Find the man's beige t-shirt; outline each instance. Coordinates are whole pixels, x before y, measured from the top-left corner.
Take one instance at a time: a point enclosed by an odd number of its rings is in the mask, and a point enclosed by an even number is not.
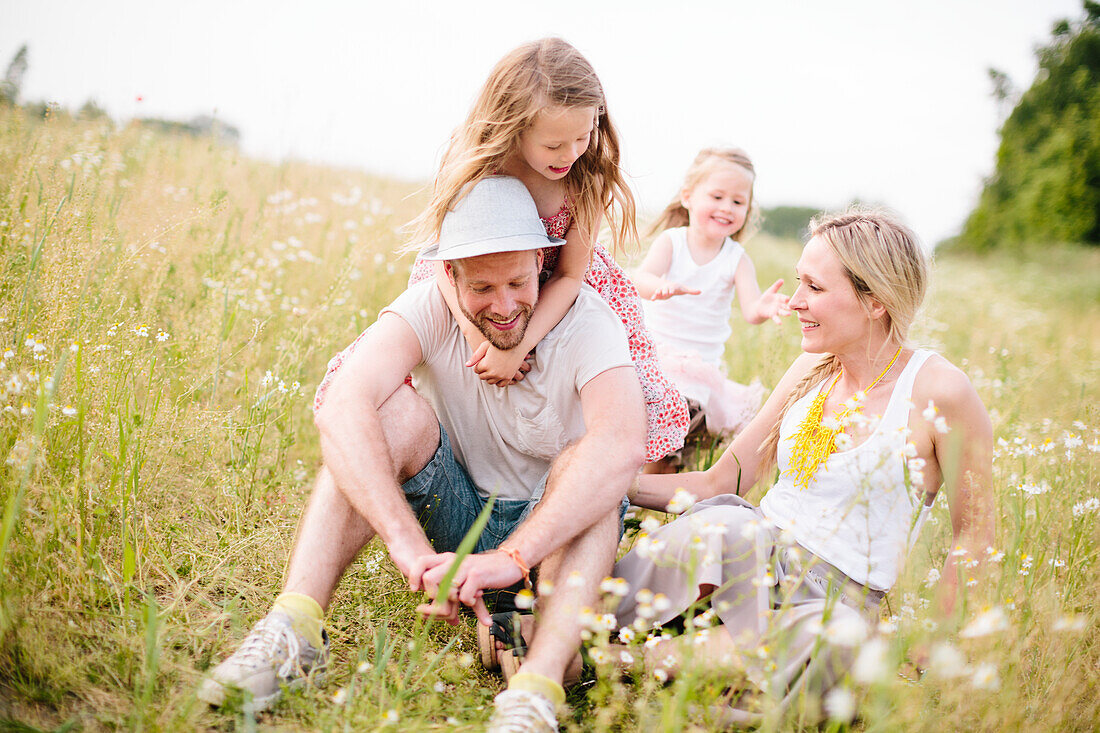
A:
[[[536,347],[531,370],[520,383],[503,388],[487,384],[466,363],[472,354],[433,279],[413,286],[382,311],[396,313],[411,326],[421,345],[423,360],[412,372],[414,388],[431,404],[449,436],[456,455],[483,497],[495,491],[500,498],[528,499],[540,496],[551,463],[567,444],[583,436],[585,429],[579,391],[589,380],[610,369],[632,365],[623,323],[589,285],[583,285],[573,307]]]

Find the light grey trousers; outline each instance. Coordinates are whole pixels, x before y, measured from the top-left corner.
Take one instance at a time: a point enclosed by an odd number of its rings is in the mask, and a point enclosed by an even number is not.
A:
[[[703,611],[705,604],[698,601],[701,585],[717,586],[708,602],[734,641],[749,681],[783,710],[797,704],[803,710],[818,708],[821,697],[846,673],[855,657],[856,646],[877,623],[880,593],[868,592],[831,566],[823,565],[804,548],[781,545],[779,533],[755,506],[734,495],[723,495],[696,504],[688,513],[636,542],[634,548],[615,565],[614,575],[626,580],[630,589],[615,613],[620,626],[660,626],[678,617],[694,605]],[[731,722],[755,722],[756,714],[731,708]],[[650,600],[657,594],[664,594],[665,599]]]

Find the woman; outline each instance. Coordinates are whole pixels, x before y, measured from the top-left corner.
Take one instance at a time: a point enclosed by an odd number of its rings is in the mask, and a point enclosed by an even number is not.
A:
[[[615,573],[631,586],[618,613],[619,624],[641,629],[671,621],[692,607],[712,607],[722,626],[709,632],[705,645],[686,635],[646,646],[646,664],[661,677],[684,663],[744,673],[757,686],[788,703],[800,691],[823,693],[849,665],[852,645],[879,617],[878,602],[892,584],[941,485],[947,489],[955,544],[978,560],[991,543],[994,526],[990,486],[992,431],[987,412],[966,376],[941,356],[909,346],[906,335],[925,292],[928,260],[911,230],[883,211],[854,208],[845,213],[811,222],[811,237],[796,267],[798,286],[789,303],[801,326],[803,354],[792,364],[760,412],[709,470],[685,474],[640,476],[630,496],[635,505],[662,510],[684,503],[681,489],[699,501],[687,515],[643,537],[617,565]],[[957,551],[950,554],[941,575],[941,608],[947,614],[954,608]],[[779,478],[756,508],[740,497],[762,477],[769,476],[773,460],[779,464]]]

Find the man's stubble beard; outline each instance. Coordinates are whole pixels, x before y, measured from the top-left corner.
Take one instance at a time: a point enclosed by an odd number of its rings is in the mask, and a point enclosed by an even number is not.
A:
[[[518,315],[522,320],[512,329],[503,333],[487,323],[490,319],[484,316],[478,316],[469,312],[460,300],[459,305],[462,312],[466,317],[486,338],[496,348],[502,350],[509,350],[519,345],[522,341],[533,311],[533,305],[522,305],[504,321],[509,321]]]

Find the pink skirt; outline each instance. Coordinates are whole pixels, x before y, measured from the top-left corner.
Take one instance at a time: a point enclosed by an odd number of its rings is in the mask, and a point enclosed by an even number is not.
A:
[[[699,403],[705,415],[707,432],[717,434],[731,434],[741,431],[756,414],[763,400],[765,389],[758,380],[749,385],[742,385],[727,378],[717,366],[702,359],[699,355],[657,343],[657,354],[663,371],[683,396]]]

